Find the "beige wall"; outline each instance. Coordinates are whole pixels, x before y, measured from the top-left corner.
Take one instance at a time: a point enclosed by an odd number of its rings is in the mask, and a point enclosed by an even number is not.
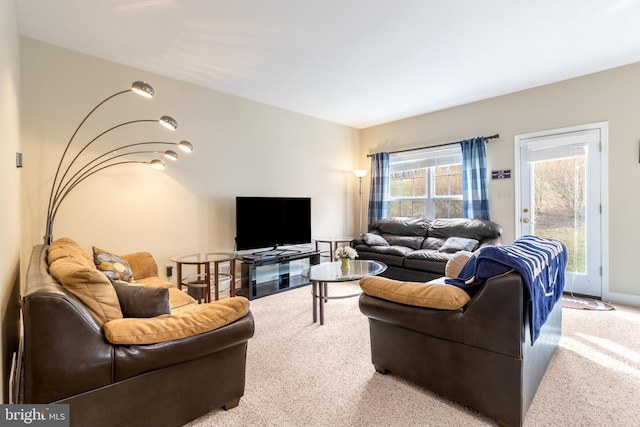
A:
[[[487,100],[362,130],[360,134],[360,167],[369,167],[369,160],[365,157],[369,153],[419,147],[460,140],[470,137],[500,133],[500,140],[492,140],[487,146],[489,170],[511,169],[513,174],[518,173],[514,161],[514,135],[606,121],[609,125],[608,169],[609,173],[608,201],[603,201],[609,217],[608,228],[605,232],[609,247],[609,266],[605,284],[609,299],[640,305],[640,283],[634,279],[640,233],[636,218],[640,208],[640,193],[635,189],[640,180],[639,148],[640,126],[638,101],[640,97],[640,63]],[[512,241],[515,235],[515,179],[490,182],[490,195],[493,219],[505,227],[505,240]],[[511,199],[498,198],[498,192],[511,193]]]
[[[2,200],[2,207],[0,211],[0,223],[2,228],[0,233],[0,313],[2,324],[0,331],[1,352],[0,357],[1,366],[0,370],[1,398],[2,402],[8,402],[7,385],[12,353],[17,351],[20,262],[20,183],[22,170],[17,168],[15,163],[16,153],[20,151],[19,128],[19,52],[18,31],[16,17],[15,2],[2,0],[0,4],[0,158],[2,162],[0,169],[0,196]]]
[[[357,162],[357,131],[351,128],[261,104],[27,39],[21,38],[22,116],[21,130],[24,149],[23,256],[35,244],[41,243],[44,232],[47,201],[57,162],[67,141],[84,115],[106,96],[129,87],[134,80],[146,80],[155,88],[156,96],[149,100],[130,93],[113,98],[94,113],[79,132],[75,143],[78,148],[109,127],[130,120],[158,118],[168,114],[178,120],[179,128],[174,134],[154,123],[132,124],[109,133],[95,142],[87,151],[145,141],[192,141],[196,150],[190,155],[179,151],[180,159],[161,173],[141,165],[118,166],[97,174],[78,186],[64,202],[55,221],[54,237],[70,236],[88,250],[94,245],[118,253],[146,250],[152,251],[162,268],[172,255],[204,249],[229,251],[234,249],[236,196],[307,196],[312,198],[312,231],[313,235],[351,233],[355,223],[354,202],[357,196],[357,182],[351,171]]]
[[[313,197],[313,234],[354,234],[357,222],[357,180],[349,171],[354,168],[369,168],[368,153],[433,145],[479,135],[500,133],[501,138],[488,144],[489,168],[517,171],[514,162],[514,135],[603,121],[609,122],[609,200],[604,202],[610,219],[606,234],[610,249],[605,294],[611,298],[640,305],[640,286],[631,280],[639,231],[633,226],[640,199],[630,187],[639,179],[638,148],[640,125],[636,104],[640,94],[640,64],[633,65],[362,130],[353,129],[181,82],[23,38],[21,42],[22,145],[25,156],[23,205],[23,260],[32,246],[42,240],[47,197],[58,156],[79,120],[103,97],[128,87],[133,80],[148,80],[158,93],[152,101],[125,94],[104,105],[85,125],[77,141],[86,141],[110,126],[132,119],[154,118],[167,113],[177,119],[181,126],[173,135],[152,124],[136,124],[113,132],[95,147],[157,139],[176,141],[188,138],[197,148],[161,173],[140,166],[114,168],[91,178],[71,194],[58,214],[54,236],[71,236],[89,250],[92,244],[117,252],[150,249],[163,266],[171,255],[198,249],[233,250],[235,195],[279,195]],[[494,220],[505,226],[505,241],[515,237],[514,180],[491,181],[490,193]],[[368,191],[368,176],[364,181],[365,208]],[[512,198],[497,198],[506,191]]]

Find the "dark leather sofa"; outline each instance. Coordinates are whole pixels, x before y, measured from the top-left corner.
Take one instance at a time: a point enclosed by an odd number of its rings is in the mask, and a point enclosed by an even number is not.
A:
[[[561,300],[557,302],[540,331],[540,335],[532,346],[529,317],[530,309],[525,287],[521,275],[511,272],[488,279],[472,299],[459,310],[444,310],[406,305],[363,294],[359,301],[360,311],[369,318],[372,362],[379,373],[390,372],[496,419],[501,426],[521,426],[560,338],[562,317]]]
[[[415,281],[427,281],[444,276],[446,263],[460,250],[473,251],[487,245],[498,245],[502,243],[502,227],[495,222],[478,219],[454,218],[441,219],[392,217],[379,220],[372,224],[370,231],[352,242],[352,246],[357,250],[359,259],[381,261],[389,267],[381,276],[398,280]]]
[[[34,247],[27,274],[26,292],[23,298],[24,342],[24,397],[21,403],[30,404],[57,403],[70,405],[70,422],[72,426],[179,426],[220,407],[229,409],[237,405],[244,392],[247,343],[254,332],[254,322],[250,311],[243,317],[217,329],[187,337],[154,344],[138,345],[118,345],[110,343],[88,308],[48,273],[47,246],[39,245]]]

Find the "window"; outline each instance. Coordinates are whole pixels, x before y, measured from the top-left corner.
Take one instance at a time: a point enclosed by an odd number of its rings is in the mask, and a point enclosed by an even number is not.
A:
[[[390,175],[389,216],[408,217],[450,218],[463,216],[462,187],[462,157],[460,145],[430,148],[401,153],[390,154]]]

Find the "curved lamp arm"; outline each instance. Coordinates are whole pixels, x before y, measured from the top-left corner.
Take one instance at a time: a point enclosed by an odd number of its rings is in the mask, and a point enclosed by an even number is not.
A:
[[[157,159],[155,159],[149,162],[135,161],[136,160],[118,162],[110,164],[97,168],[97,166],[86,172],[73,183],[61,196],[57,201],[56,205],[52,209],[47,218],[45,241],[45,244],[50,244],[52,240],[52,232],[54,220],[58,210],[64,200],[75,187],[90,176],[105,169],[115,166],[125,164],[148,164],[155,169],[164,169],[164,162]],[[124,155],[120,155],[119,157]]]
[[[137,146],[148,145],[169,145],[178,146],[181,150],[189,153],[193,151],[193,145],[188,141],[184,140],[177,143],[158,141],[153,141],[143,142],[125,145],[114,149],[95,158],[88,162],[66,181],[66,182],[63,186],[64,179],[69,171],[70,165],[67,169],[59,184],[49,208],[49,213],[52,210],[60,196],[76,177],[81,174],[94,163],[107,155],[117,153],[115,152]],[[162,154],[170,160],[177,160],[178,156],[174,151],[168,150],[162,152],[156,151],[146,153],[155,153]]]
[[[143,153],[159,153],[156,151],[134,152],[115,155],[98,163],[99,160],[114,153],[114,149],[97,157],[78,169],[70,178],[66,178],[72,171],[73,166],[84,151],[99,138],[107,133],[120,127],[134,123],[157,121],[165,127],[174,131],[178,125],[177,121],[169,116],[163,116],[158,120],[137,120],[125,122],[112,127],[99,134],[85,145],[65,167],[63,166],[70,147],[78,132],[90,116],[105,103],[114,98],[125,93],[133,92],[149,98],[154,97],[154,90],[148,83],[141,81],[135,81],[129,89],[117,92],[100,101],[81,121],[74,131],[67,143],[58,163],[51,189],[47,210],[47,218],[45,244],[50,244],[52,240],[52,232],[54,220],[60,206],[69,193],[81,182],[93,174],[110,167],[123,164],[140,163],[148,164],[157,169],[164,169],[164,163],[157,159],[150,162],[136,161],[125,161],[107,164],[117,158],[127,155]],[[192,151],[193,147],[188,141],[182,141],[178,144],[159,142],[152,142],[156,144],[169,144],[176,145],[185,151]],[[160,153],[175,161],[178,156],[174,151],[168,150]],[[140,143],[118,148],[118,150],[130,147],[148,143]]]
[[[64,173],[60,179],[54,192],[53,187],[55,187],[55,179],[53,186],[49,204],[48,213],[50,213],[53,208],[53,200],[57,199],[60,195],[62,186],[65,179],[71,168],[81,154],[95,141],[102,136],[118,128],[131,124],[145,122],[158,122],[169,129],[175,130],[177,127],[177,122],[169,116],[162,116],[159,120],[151,119],[145,119],[129,121],[113,126],[99,134],[91,140],[79,151],[66,168]]]
[[[91,165],[102,158],[110,154],[115,154],[117,150],[121,150],[130,146],[138,145],[140,144],[131,144],[103,154],[95,158],[87,163],[72,176],[67,181],[56,193],[56,195],[53,200],[52,209],[54,208],[60,199],[62,194],[65,194],[72,189],[75,185],[81,181],[92,171],[101,165],[118,158],[130,155],[141,154],[161,154],[174,161],[178,159],[178,154],[171,150],[161,151],[139,151],[123,153],[118,155],[115,155],[92,166]],[[166,143],[170,145],[174,143]]]
[[[54,190],[57,179],[65,157],[70,146],[78,131],[89,117],[102,105],[111,99],[124,93],[133,92],[148,98],[152,98],[155,92],[152,86],[145,82],[141,81],[134,81],[130,89],[124,90],[111,95],[100,102],[86,115],[76,128],[68,142],[59,161],[58,165],[52,186],[48,206],[48,213],[50,213]]]

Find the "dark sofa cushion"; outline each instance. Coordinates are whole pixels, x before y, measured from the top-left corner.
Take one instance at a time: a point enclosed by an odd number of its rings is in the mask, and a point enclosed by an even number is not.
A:
[[[372,230],[377,230],[382,234],[389,234],[401,236],[417,236],[426,237],[431,220],[424,217],[415,218],[401,217],[392,217],[390,218],[385,218],[377,221],[372,224]]]
[[[420,236],[404,236],[400,235],[384,234],[383,237],[391,246],[401,246],[416,250],[421,248],[424,238]]]
[[[380,235],[372,233],[368,233],[364,234],[363,239],[366,244],[366,245],[373,246],[389,246],[389,242],[388,242]]]
[[[495,238],[501,236],[503,231],[501,226],[491,221],[478,219],[458,218],[442,218],[432,221],[429,227],[428,237],[440,238],[445,240],[450,237],[460,237],[474,239],[480,241],[489,238]]]
[[[439,250],[443,245],[446,240],[446,239],[437,238],[433,237],[427,237],[423,242],[421,248],[422,249],[435,250]]]
[[[454,255],[436,250],[421,249],[419,250],[413,251],[407,254],[404,261],[404,267],[409,269],[434,273],[438,274],[440,276],[444,276],[446,264]]]
[[[403,267],[405,256],[413,251],[408,248],[400,246],[375,246],[359,245],[354,248],[358,251],[359,259],[380,261],[390,266]]]
[[[165,314],[171,314],[171,309],[168,288],[152,287],[147,287],[135,285],[129,285],[127,282],[119,281],[112,282],[117,294],[124,317],[143,318],[153,317]]]

